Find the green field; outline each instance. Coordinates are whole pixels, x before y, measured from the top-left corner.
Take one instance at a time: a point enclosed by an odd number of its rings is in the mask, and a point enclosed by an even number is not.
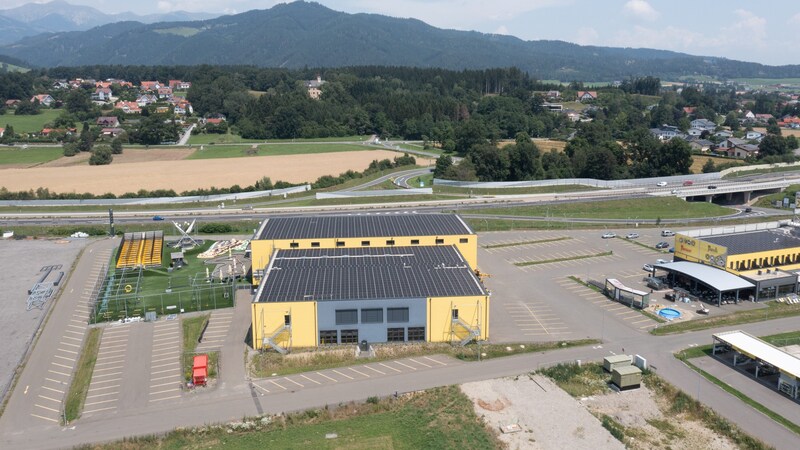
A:
[[[24,149],[17,147],[9,147],[7,148],[0,148],[0,165],[9,164],[25,164],[30,165],[39,164],[57,159],[64,155],[62,147],[31,147]]]
[[[165,239],[162,255],[163,267],[144,269],[137,288],[138,270],[121,271],[109,268],[109,277],[102,288],[101,292],[92,322],[99,322],[130,317],[143,316],[145,311],[155,311],[159,315],[184,312],[201,311],[232,306],[232,284],[216,282],[201,285],[195,289],[192,282],[196,277],[203,278],[207,269],[212,272],[215,265],[207,265],[204,260],[196,257],[212,245],[214,241],[206,240],[201,247],[183,253],[187,264],[178,270],[168,271],[171,252],[176,251],[167,245],[169,239]],[[117,263],[115,257],[110,264]]]
[[[7,124],[14,128],[15,133],[28,133],[41,131],[45,124],[54,120],[60,115],[61,109],[51,109],[43,108],[40,114],[34,115],[14,115],[13,111],[7,111],[0,119],[0,127],[7,128]]]
[[[603,218],[612,219],[648,220],[659,219],[674,219],[700,217],[715,217],[729,215],[733,213],[731,209],[705,202],[688,202],[672,197],[644,198],[574,203],[550,205],[469,210],[471,214],[501,215],[527,217]]]
[[[274,140],[254,139],[245,139],[238,135],[229,133],[227,134],[210,134],[202,134],[192,135],[187,144],[194,145],[200,145],[213,143],[218,144],[245,143],[283,143],[292,142],[299,143],[322,142],[361,142],[366,140],[370,136],[352,136],[305,139]]]
[[[300,143],[296,144],[290,143],[277,143],[273,144],[258,144],[256,153],[250,153],[253,147],[249,145],[215,145],[204,146],[203,150],[198,149],[186,159],[200,159],[233,158],[251,156],[267,156],[290,155],[343,152],[373,150],[377,147],[354,144],[342,144],[334,143],[326,144]]]

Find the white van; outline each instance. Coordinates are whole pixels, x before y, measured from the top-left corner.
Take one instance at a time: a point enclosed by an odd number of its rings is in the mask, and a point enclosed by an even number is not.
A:
[[[663,237],[671,237],[675,235],[675,234],[673,231],[669,230],[662,230],[661,235]]]

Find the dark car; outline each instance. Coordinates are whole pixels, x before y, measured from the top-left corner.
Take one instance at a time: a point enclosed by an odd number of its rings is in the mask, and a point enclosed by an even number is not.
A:
[[[655,245],[655,248],[658,249],[664,249],[669,247],[669,243],[664,241],[662,241]]]
[[[715,185],[710,185],[706,187],[709,189],[717,189],[717,186]]]
[[[154,221],[161,221],[166,220],[163,217],[159,215],[154,215],[152,219]]]
[[[748,207],[744,209],[745,214],[746,213],[749,213],[753,211],[754,210],[750,207]]]

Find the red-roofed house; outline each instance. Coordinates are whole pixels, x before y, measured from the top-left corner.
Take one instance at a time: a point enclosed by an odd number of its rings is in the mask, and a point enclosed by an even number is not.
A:
[[[125,130],[121,128],[117,127],[112,127],[108,128],[103,128],[100,133],[104,136],[116,137],[125,132]]]
[[[97,118],[96,123],[99,126],[105,128],[113,128],[119,126],[119,121],[117,117],[113,116],[102,116]]]
[[[128,114],[137,113],[141,113],[141,109],[137,103],[135,102],[118,101],[113,108],[122,110],[124,113]]]
[[[683,107],[683,112],[688,115],[694,114],[696,107]]]
[[[180,80],[169,80],[168,84],[171,89],[180,91],[187,90],[191,87],[191,82],[187,82]]]
[[[178,115],[192,114],[193,113],[193,109],[191,103],[187,101],[183,101],[177,103],[174,108],[174,113]]]
[[[158,98],[161,99],[168,99],[172,98],[173,92],[172,88],[166,87],[162,87],[157,89]]]
[[[597,95],[596,91],[579,91],[577,94],[577,100],[581,102],[588,101],[592,101],[597,99]]]
[[[218,125],[222,123],[222,122],[226,120],[222,118],[210,118],[206,119],[206,121],[207,124]]]
[[[140,84],[140,89],[143,91],[156,91],[163,86],[157,81],[142,81]]]
[[[0,128],[0,137],[3,137],[5,132],[5,128]]]
[[[769,121],[769,119],[773,119],[775,117],[771,114],[755,114],[755,120],[760,122],[764,122],[765,123]]]
[[[19,99],[8,99],[10,100],[6,100],[5,105],[6,107],[13,108],[14,107],[21,102]]]
[[[48,106],[48,107],[55,101],[53,97],[51,95],[47,94],[37,94],[39,95],[35,95],[29,100],[33,103],[34,101],[38,101],[40,105]]]
[[[105,102],[110,100],[112,96],[112,92],[110,88],[107,87],[103,88],[97,88],[93,94],[91,95],[91,99],[95,101],[101,101]]]
[[[111,81],[98,81],[95,83],[95,87],[98,88],[110,88],[110,87],[112,83]]]

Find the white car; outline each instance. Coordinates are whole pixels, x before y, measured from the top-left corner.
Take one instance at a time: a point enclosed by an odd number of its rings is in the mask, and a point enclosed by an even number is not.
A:
[[[616,238],[616,234],[613,232],[607,232],[602,235],[602,237],[603,239]]]
[[[629,233],[624,237],[627,239],[636,239],[640,237],[641,236],[637,233]]]
[[[663,187],[667,186],[668,183],[664,181],[660,182],[658,182],[657,185],[659,187]]]
[[[654,268],[651,264],[644,264],[642,267],[642,269],[649,272],[653,272]]]
[[[658,264],[664,264],[672,262],[673,261],[668,261],[664,259],[657,259],[656,262]]]

